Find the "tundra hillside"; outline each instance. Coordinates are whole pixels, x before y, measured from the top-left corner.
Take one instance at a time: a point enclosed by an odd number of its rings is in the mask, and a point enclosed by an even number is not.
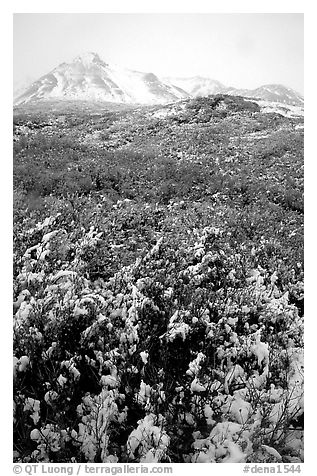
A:
[[[303,117],[264,111],[256,102],[239,97],[216,95],[159,106],[133,107],[56,102],[17,107],[14,114],[14,457],[16,462],[186,462],[190,463],[285,462],[295,465],[303,461]]]

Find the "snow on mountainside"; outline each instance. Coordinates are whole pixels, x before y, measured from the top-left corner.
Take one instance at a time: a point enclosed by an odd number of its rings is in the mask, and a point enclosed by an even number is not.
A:
[[[293,106],[303,107],[304,101],[303,97],[295,91],[284,86],[275,84],[262,86],[253,90],[228,87],[214,79],[198,76],[188,78],[176,77],[170,77],[160,78],[154,74],[131,70],[107,64],[95,53],[86,53],[77,57],[70,63],[62,63],[50,72],[34,82],[21,93],[15,94],[14,105],[21,105],[40,100],[75,100],[120,103],[127,104],[163,104],[186,98],[211,95],[220,93],[232,95],[238,95]]]
[[[29,76],[28,76],[23,79],[15,81],[14,80],[13,87],[13,98],[14,100],[23,94],[30,86],[34,80],[34,78],[32,78]]]
[[[152,73],[145,73],[111,66],[103,61],[96,53],[87,53],[77,57],[70,63],[63,63],[36,81],[15,100],[15,105],[24,104],[34,100],[51,99],[73,99],[100,101],[107,101],[123,103],[138,103],[145,104],[170,102],[188,97],[187,93],[176,86],[165,84],[156,76]]]
[[[258,88],[252,90],[244,89],[228,88],[226,92],[228,94],[246,96],[244,97],[256,98],[272,102],[277,102],[282,104],[286,104],[294,106],[298,106],[302,107],[304,104],[304,98],[298,93],[292,89],[286,87],[282,85],[274,84],[269,85],[265,85]]]
[[[188,78],[164,78],[168,83],[176,85],[180,87],[194,97],[223,93],[222,94],[236,95],[247,97],[294,106],[302,107],[304,104],[304,99],[300,94],[293,90],[282,85],[277,84],[265,85],[252,90],[248,89],[240,89],[226,86],[216,80],[198,76]]]
[[[198,76],[186,78],[187,77],[167,77],[162,79],[169,84],[173,84],[181,88],[187,92],[192,96],[196,97],[201,96],[206,96],[212,94],[216,94],[224,92],[227,88],[223,84],[216,80],[209,78]]]
[[[295,105],[278,102],[259,99],[253,99],[252,97],[252,101],[256,103],[260,106],[262,113],[276,113],[284,116],[285,117],[304,117],[304,106]]]

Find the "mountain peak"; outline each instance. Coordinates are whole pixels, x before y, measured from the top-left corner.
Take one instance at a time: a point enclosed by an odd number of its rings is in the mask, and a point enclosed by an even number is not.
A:
[[[109,65],[103,61],[97,53],[89,51],[76,56],[71,63],[62,63],[50,72],[40,78],[14,98],[16,105],[34,101],[53,98],[62,99],[147,104],[166,103],[190,97],[205,96],[218,93],[252,97],[269,101],[301,106],[303,105],[303,98],[294,91],[279,85],[266,85],[254,90],[239,90],[235,88],[229,88],[216,80],[200,76],[196,76],[188,78],[180,77],[174,77],[160,78],[153,73],[148,73],[126,69],[113,64]]]
[[[76,57],[74,60],[74,62],[80,62],[84,64],[86,66],[93,64],[100,63],[104,63],[101,59],[97,53],[93,52],[84,52]]]
[[[21,104],[29,102],[48,99],[98,101],[125,103],[151,104],[172,102],[189,97],[188,93],[172,85],[166,84],[153,73],[147,73],[130,70],[107,64],[94,52],[86,52],[79,55],[69,63],[62,63],[50,72],[36,81],[20,95],[15,100],[15,104]]]

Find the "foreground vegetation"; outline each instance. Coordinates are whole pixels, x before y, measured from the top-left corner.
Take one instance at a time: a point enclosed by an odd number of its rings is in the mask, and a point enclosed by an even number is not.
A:
[[[287,118],[277,114],[262,114],[258,106],[241,98],[218,96],[180,102],[175,105],[124,110],[85,112],[67,110],[63,112],[19,111],[14,116],[14,405],[14,457],[16,461],[93,462],[301,462],[303,458],[303,272],[302,260],[303,225],[303,137],[301,117]]]

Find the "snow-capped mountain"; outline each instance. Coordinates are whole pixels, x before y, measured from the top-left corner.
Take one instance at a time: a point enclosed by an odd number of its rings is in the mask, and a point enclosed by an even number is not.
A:
[[[253,90],[228,87],[214,79],[198,76],[186,78],[182,77],[170,77],[160,78],[154,74],[131,70],[108,64],[101,59],[96,53],[86,53],[77,57],[71,63],[62,63],[50,72],[34,82],[22,92],[15,94],[14,104],[19,105],[41,100],[75,100],[137,104],[163,104],[182,99],[219,93],[244,96],[272,102],[302,107],[304,102],[303,97],[295,91],[282,85],[273,84],[262,86]]]
[[[154,74],[130,70],[107,64],[95,53],[87,53],[77,57],[70,63],[63,63],[36,81],[15,100],[15,105],[24,104],[34,100],[55,99],[106,101],[125,103],[133,103],[150,104],[170,102],[188,97],[190,95],[178,87],[163,82]]]
[[[302,96],[294,90],[278,84],[265,85],[255,89],[240,89],[226,86],[217,80],[199,76],[189,78],[169,77],[164,79],[170,84],[177,85],[194,97],[205,96],[212,94],[220,94],[218,93],[254,98],[262,100],[295,106],[303,106],[304,100]]]
[[[304,102],[304,98],[298,93],[292,89],[278,84],[272,84],[268,85],[265,85],[255,89],[251,90],[245,89],[227,88],[226,94],[239,95],[254,98],[262,99],[262,100],[295,106],[303,106]]]
[[[32,83],[34,80],[34,78],[29,76],[26,77],[20,80],[14,81],[13,86],[13,98],[14,100],[24,93]]]
[[[206,96],[212,94],[216,94],[224,92],[227,88],[223,84],[216,80],[209,78],[198,76],[192,77],[167,77],[162,79],[169,84],[177,86],[184,90],[192,96],[194,97],[201,96]]]

